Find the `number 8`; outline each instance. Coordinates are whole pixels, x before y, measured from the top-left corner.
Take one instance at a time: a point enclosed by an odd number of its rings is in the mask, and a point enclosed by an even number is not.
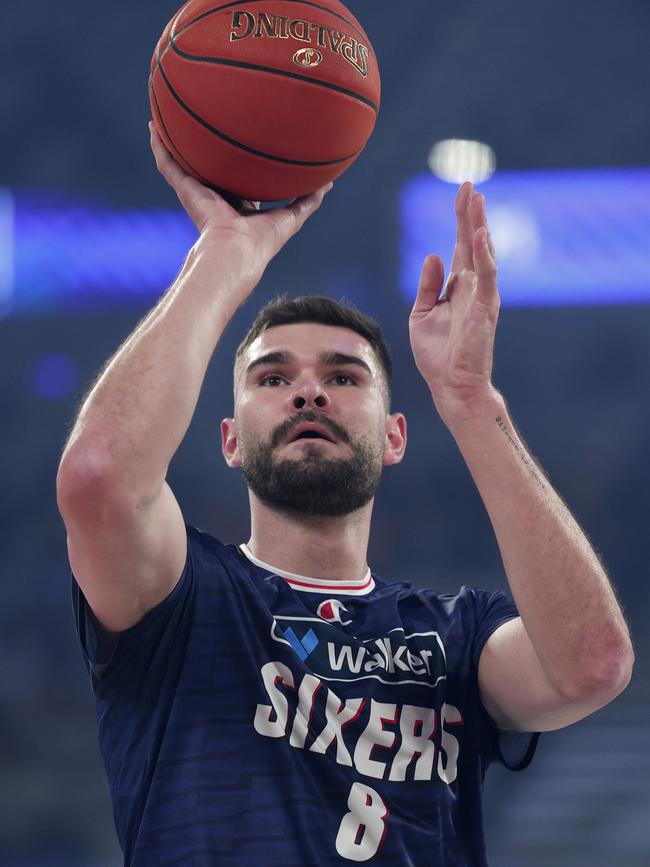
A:
[[[386,831],[385,819],[389,816],[389,811],[380,795],[373,789],[357,781],[351,788],[347,803],[350,811],[342,819],[336,839],[336,849],[339,855],[349,860],[360,862],[373,858],[382,844]]]

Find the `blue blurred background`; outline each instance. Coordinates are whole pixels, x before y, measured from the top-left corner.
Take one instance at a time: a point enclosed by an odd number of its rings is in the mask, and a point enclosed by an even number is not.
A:
[[[386,472],[376,507],[369,562],[378,574],[449,592],[466,582],[493,588],[506,586],[491,527],[455,446],[437,418],[408,347],[407,319],[423,255],[452,250],[454,185],[433,174],[432,146],[448,139],[475,140],[491,146],[497,171],[483,183],[501,267],[502,308],[494,376],[523,435],[586,530],[609,570],[629,619],[638,653],[634,680],[621,698],[585,722],[542,737],[534,764],[523,775],[492,769],[485,790],[490,861],[497,867],[648,867],[650,863],[650,727],[647,622],[650,606],[647,560],[650,333],[650,115],[648,111],[650,6],[645,0],[592,0],[433,4],[424,0],[348,0],[374,42],[383,76],[383,102],[377,128],[363,156],[338,182],[320,211],[269,268],[259,288],[233,320],[215,354],[192,426],[173,464],[170,480],[188,520],[233,543],[248,539],[247,497],[240,475],[226,470],[219,449],[219,420],[230,414],[232,353],[259,306],[278,293],[324,293],[351,300],[383,323],[396,366],[394,409],[405,411],[411,430],[405,463]],[[121,863],[95,733],[94,704],[73,631],[64,531],[55,506],[54,483],[58,458],[79,401],[98,371],[173,278],[196,234],[155,169],[148,146],[146,81],[151,50],[178,3],[116,0],[108,6],[65,0],[56,4],[35,2],[3,5],[0,33],[0,392],[2,472],[0,618],[0,865],[6,867],[117,867]]]

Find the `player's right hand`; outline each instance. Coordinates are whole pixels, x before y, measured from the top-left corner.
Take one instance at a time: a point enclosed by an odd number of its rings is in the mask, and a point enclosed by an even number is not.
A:
[[[265,265],[302,227],[306,221],[320,206],[326,193],[333,184],[309,195],[296,199],[291,205],[261,212],[259,202],[243,202],[249,209],[243,213],[231,205],[218,193],[188,175],[169,153],[158,134],[154,123],[150,122],[151,145],[158,170],[176,193],[180,202],[202,235],[206,235],[218,241],[240,241],[259,257],[261,253]]]

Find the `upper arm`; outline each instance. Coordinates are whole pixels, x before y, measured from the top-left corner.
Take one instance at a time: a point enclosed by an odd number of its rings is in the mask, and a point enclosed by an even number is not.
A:
[[[478,674],[481,697],[487,711],[501,729],[525,731],[549,731],[567,726],[587,716],[607,704],[614,696],[600,694],[587,697],[567,698],[555,687],[542,666],[520,617],[510,620],[496,629],[485,644],[480,657]]]
[[[148,504],[137,503],[132,497],[116,495],[99,486],[76,492],[59,492],[59,507],[66,526],[68,551],[73,574],[97,620],[110,632],[118,632],[130,628],[167,597],[181,577],[187,555],[187,536],[181,510],[169,486],[164,483],[158,496]]]

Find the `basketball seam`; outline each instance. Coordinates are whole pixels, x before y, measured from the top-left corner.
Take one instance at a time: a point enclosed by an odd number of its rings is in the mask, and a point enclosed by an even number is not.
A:
[[[239,209],[249,201],[232,192],[214,184],[204,177],[182,154],[172,138],[166,125],[160,104],[157,97],[153,75],[149,76],[149,86],[151,93],[161,124],[171,146],[175,152],[179,160],[193,171],[197,178],[203,185],[216,192],[232,207],[240,213],[245,213]]]
[[[356,25],[337,12],[329,8],[313,2],[309,0],[284,0],[284,2],[299,3],[303,5],[307,5],[328,13],[341,20],[350,27],[358,34],[362,35],[368,42],[368,47],[374,54],[374,50],[366,33]],[[196,23],[204,18],[217,12],[243,4],[245,0],[235,0],[235,2],[227,3],[204,12],[184,25],[178,33],[174,33],[174,26],[171,30],[171,38],[184,32]],[[266,0],[246,0],[249,3],[253,3],[266,2]]]
[[[150,88],[156,108],[159,117],[165,134],[171,145],[179,158],[201,181],[205,186],[212,186],[210,182],[185,158],[174,142],[169,132],[158,100],[152,75],[150,78]]]
[[[248,62],[218,58],[198,56],[189,54],[176,46],[174,35],[170,40],[163,55],[169,47],[178,55],[191,62],[203,62],[232,67],[249,69],[287,77],[302,81],[347,95],[370,107],[377,116],[379,108],[370,100],[354,91],[326,81],[297,73],[265,66]]]
[[[232,145],[254,155],[273,161],[285,164],[309,167],[321,167],[340,164],[354,158],[363,148],[351,154],[335,160],[321,161],[306,161],[294,160],[284,157],[280,157],[255,149],[236,140],[211,125],[192,110],[180,97],[173,88],[166,75],[160,60],[157,60],[157,67],[170,93],[180,106],[187,113],[210,132]]]

